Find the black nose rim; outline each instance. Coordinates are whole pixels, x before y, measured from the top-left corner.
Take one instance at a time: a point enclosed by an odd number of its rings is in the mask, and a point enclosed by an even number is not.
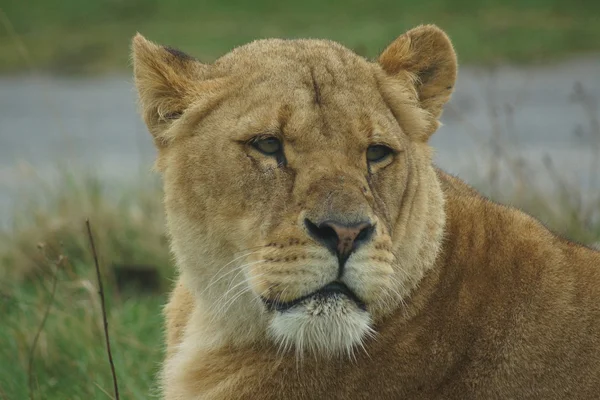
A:
[[[337,235],[333,229],[329,227],[321,227],[314,223],[308,219],[305,219],[304,222],[308,232],[310,236],[318,242],[323,245],[334,254],[338,253],[336,252],[337,244],[338,240]]]
[[[368,226],[361,230],[354,241],[356,246],[369,241],[371,238],[375,230],[375,224],[368,223]]]
[[[305,226],[310,236],[315,240],[326,247],[326,248],[339,257],[341,263],[345,262],[352,252],[353,252],[361,245],[369,241],[372,237],[375,230],[375,224],[366,221],[350,224],[344,224],[333,221],[325,221],[318,224],[318,225],[306,218],[304,221]],[[336,225],[349,229],[357,228],[363,226],[364,226],[356,236],[353,241],[351,250],[345,254],[339,254],[338,249],[339,239],[337,231],[331,227]]]

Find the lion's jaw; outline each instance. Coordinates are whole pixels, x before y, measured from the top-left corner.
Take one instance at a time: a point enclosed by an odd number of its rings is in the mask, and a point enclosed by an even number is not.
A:
[[[136,78],[145,119],[159,149],[158,168],[163,171],[168,228],[181,279],[196,299],[194,311],[185,334],[214,344],[251,343],[269,338],[284,349],[292,347],[300,354],[310,351],[327,356],[351,351],[367,339],[379,321],[399,310],[437,257],[444,226],[444,204],[426,140],[436,127],[442,104],[448,99],[456,68],[450,44],[441,31],[428,28],[396,41],[380,58],[379,64],[366,61],[339,45],[325,41],[258,41],[238,49],[209,66],[138,38],[135,44]],[[282,144],[281,156],[267,156],[253,144],[264,135],[277,138]],[[431,66],[409,63],[418,48],[405,41],[423,40],[431,54]],[[347,230],[362,225],[350,253],[340,257],[342,237],[336,229]],[[371,163],[365,155],[370,147],[380,143],[393,150],[392,155]],[[336,234],[339,242],[332,247],[328,244]],[[426,75],[420,76],[416,68],[425,68]],[[439,40],[442,52],[431,44]]]

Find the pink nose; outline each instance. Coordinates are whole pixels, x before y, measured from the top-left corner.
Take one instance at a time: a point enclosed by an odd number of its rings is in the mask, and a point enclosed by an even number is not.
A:
[[[330,221],[321,224],[321,228],[328,228],[334,231],[337,237],[337,244],[336,248],[337,252],[342,258],[346,258],[350,255],[354,248],[356,239],[362,234],[360,233],[366,234],[371,227],[370,223],[362,223],[352,226],[347,226]]]
[[[334,221],[325,221],[318,225],[312,223],[308,218],[305,222],[311,236],[337,254],[340,259],[345,261],[356,248],[361,243],[368,241],[373,234],[374,226],[368,222],[363,222],[350,225],[341,223]]]

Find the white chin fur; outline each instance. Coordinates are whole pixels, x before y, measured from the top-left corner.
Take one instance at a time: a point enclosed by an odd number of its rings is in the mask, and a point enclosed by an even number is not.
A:
[[[370,314],[366,311],[359,309],[353,302],[342,296],[325,298],[310,298],[288,310],[284,312],[276,311],[274,316],[269,326],[269,333],[285,352],[293,347],[298,357],[302,357],[307,352],[317,355],[328,357],[346,354],[352,358],[356,347],[363,347],[363,340],[374,335],[371,325]]]

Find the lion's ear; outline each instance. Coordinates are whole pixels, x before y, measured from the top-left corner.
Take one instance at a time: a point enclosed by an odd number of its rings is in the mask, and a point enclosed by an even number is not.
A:
[[[454,49],[447,35],[440,29],[433,25],[422,25],[411,30],[400,36],[383,51],[378,60],[384,71],[391,76],[400,76],[404,74],[405,81],[414,82],[420,106],[428,112],[434,120],[435,129],[445,103],[449,100],[456,80],[457,70],[457,61]]]
[[[175,120],[179,119],[193,100],[197,91],[196,85],[200,80],[207,66],[178,50],[167,47],[160,46],[149,41],[138,33],[132,40],[132,53],[135,83],[137,88],[143,118],[158,147],[162,147],[168,144],[171,139],[168,129]]]

